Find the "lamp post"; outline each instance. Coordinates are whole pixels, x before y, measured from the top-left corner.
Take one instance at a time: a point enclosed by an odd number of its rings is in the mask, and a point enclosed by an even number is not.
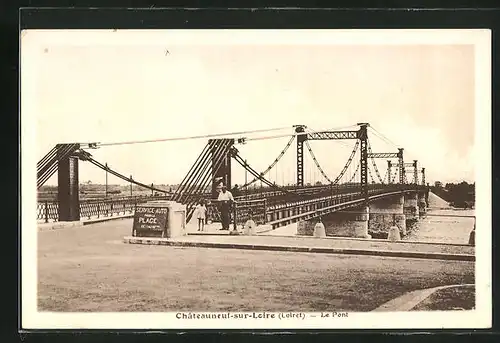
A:
[[[132,196],[133,189],[132,188],[132,175],[130,175],[130,196]]]
[[[105,198],[109,197],[108,196],[108,165],[109,164],[105,163],[105,170],[106,168],[105,175]]]

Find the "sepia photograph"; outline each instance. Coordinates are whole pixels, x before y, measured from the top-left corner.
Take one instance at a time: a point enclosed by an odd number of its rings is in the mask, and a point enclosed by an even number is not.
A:
[[[491,326],[491,34],[489,30],[22,30],[20,40],[22,192],[22,323],[24,328],[131,329],[238,328],[262,329],[279,328],[486,328]]]

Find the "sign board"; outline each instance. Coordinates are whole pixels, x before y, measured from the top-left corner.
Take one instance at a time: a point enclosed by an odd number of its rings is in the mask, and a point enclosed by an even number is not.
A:
[[[156,207],[138,206],[135,211],[133,225],[133,229],[132,236],[145,236],[164,237],[168,222],[169,207]]]

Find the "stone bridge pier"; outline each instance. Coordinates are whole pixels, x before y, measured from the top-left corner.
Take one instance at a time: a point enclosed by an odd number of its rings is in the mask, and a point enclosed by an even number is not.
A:
[[[404,237],[411,228],[412,224],[425,214],[426,208],[426,204],[425,193],[420,194],[416,190],[406,194],[402,193],[380,198],[372,201],[367,206],[365,205],[332,213],[321,217],[321,222],[324,224],[326,236],[365,238],[387,239],[390,228],[396,226],[399,230],[400,236]],[[312,220],[300,221],[297,226],[297,235],[313,236],[314,231],[314,227],[319,221],[319,219],[310,219]]]
[[[423,217],[426,213],[427,209],[427,202],[426,195],[424,192],[420,192],[419,194],[418,192],[418,203],[419,213],[419,217]]]
[[[371,238],[368,232],[369,211],[369,206],[361,206],[359,207],[348,210],[336,212],[323,216],[321,220],[325,227],[326,236],[348,237],[365,238]],[[318,219],[311,219],[313,220],[299,222],[297,229],[297,235],[303,235],[312,236],[313,234],[315,224],[318,222]]]
[[[417,192],[411,192],[404,195],[404,213],[406,217],[407,222],[407,226],[413,223],[419,219],[419,197]]]
[[[406,225],[406,217],[404,211],[405,198],[403,194],[400,194],[379,199],[369,203],[370,213],[368,224],[368,230],[370,235],[374,238],[379,238],[383,239],[387,238],[388,233],[390,226],[397,226],[399,229],[401,237],[407,234]]]

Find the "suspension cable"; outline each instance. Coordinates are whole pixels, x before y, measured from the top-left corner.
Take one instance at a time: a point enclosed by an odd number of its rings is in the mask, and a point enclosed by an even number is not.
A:
[[[371,161],[377,176],[380,182],[383,184],[384,182],[380,175],[379,171],[376,164],[375,158],[371,157]],[[368,139],[367,141],[367,145],[368,153],[371,154],[372,152],[371,147]]]
[[[359,160],[358,162],[356,168],[353,175],[351,177],[349,181],[347,182],[350,183],[355,179],[355,177],[357,174],[359,170],[360,164]]]
[[[333,183],[330,178],[326,175],[324,171],[321,167],[314,154],[311,148],[308,140],[305,141],[306,145],[306,146],[312,158],[315,163],[317,168],[325,179],[330,183]]]
[[[267,174],[278,162],[284,155],[292,143],[296,136],[292,136],[285,147],[271,165],[264,171],[259,174],[263,176]],[[241,188],[243,188],[247,187],[260,179],[257,177],[252,180],[241,186]]]
[[[351,164],[357,151],[359,147],[359,140],[357,140],[352,151],[350,156],[346,164],[340,173],[336,178],[333,183],[336,184],[338,183],[345,173]]]
[[[232,141],[228,139],[223,143],[219,145],[224,145],[223,149],[224,149],[221,153],[217,153],[214,167],[213,171],[219,170],[219,169],[232,146]],[[191,194],[194,192],[190,192],[185,200],[187,207],[188,211],[188,215],[187,217],[189,221],[194,213],[194,206],[192,206],[202,198],[202,194]],[[204,175],[201,181],[201,188],[202,190],[209,185],[210,181],[210,167]]]
[[[263,140],[274,139],[279,138],[290,137],[290,135],[289,133],[287,134],[283,134],[268,136],[259,137],[255,137],[245,138],[245,141],[254,141]],[[305,132],[301,132],[299,133],[293,133],[291,136],[294,137],[306,135],[309,133]]]
[[[262,185],[262,183],[271,188],[274,188],[280,191],[285,192],[283,189],[282,190],[279,186],[272,182],[264,178],[261,178],[260,180]],[[258,176],[258,174],[250,169],[248,167],[248,163],[245,165],[244,161],[241,161],[236,158],[234,159],[245,169],[250,172],[251,175]],[[288,192],[286,192],[286,193],[290,193]]]
[[[173,198],[174,201],[177,197],[179,193],[181,193],[190,178],[192,178],[194,174],[195,174],[199,164],[205,159],[205,153],[206,155],[209,149],[209,144],[207,144],[202,151],[181,182],[179,186],[174,193]]]
[[[209,150],[215,158],[211,163],[210,153],[209,153],[205,163],[201,165],[193,181],[189,182],[187,186],[188,187],[183,196],[181,196],[179,202],[186,204],[188,200],[192,197],[193,193],[195,193],[198,186],[201,182],[201,188],[210,178],[210,174],[212,163],[214,163],[213,168],[213,172],[217,171],[232,145],[232,140],[228,139],[224,140],[213,149],[213,140]]]
[[[237,153],[232,157],[240,164],[240,165],[264,183],[270,187],[278,190],[288,194],[294,194],[294,192],[290,192],[290,191],[271,182],[260,175]]]
[[[398,145],[396,144],[391,140],[377,130],[372,126],[370,124],[370,127],[373,133],[379,138],[388,144],[394,146],[394,147],[398,147]]]
[[[329,182],[333,184],[337,184],[345,173],[349,167],[359,146],[359,141],[357,140],[349,158],[346,164],[341,171],[334,181],[331,181],[328,177],[324,172],[316,158],[307,140],[306,142],[306,146],[308,149],[317,167],[321,173],[328,181]]]
[[[217,134],[213,134],[193,136],[184,137],[166,138],[147,140],[130,141],[120,142],[98,143],[89,143],[96,147],[108,146],[125,145],[135,144],[150,143],[158,142],[175,141],[197,139],[222,138],[227,138],[227,136],[232,136],[246,134],[259,133],[264,132],[277,131],[285,129],[289,129],[291,127],[281,127],[279,128],[265,129],[245,131],[227,133]]]
[[[359,127],[358,126],[357,124],[354,124],[352,125],[340,127],[331,128],[320,130],[316,130],[308,126],[307,129],[309,132],[314,133],[329,131],[337,131],[350,129],[355,128]]]
[[[129,177],[127,177],[119,173],[97,161],[91,157],[87,157],[87,160],[101,169],[104,170],[121,179],[137,185],[147,189],[159,192],[165,193],[169,193],[169,191],[163,190],[158,188],[152,187],[143,183],[136,181]]]
[[[213,134],[193,136],[183,137],[167,138],[148,140],[129,141],[119,142],[114,142],[102,143],[98,142],[86,143],[80,143],[80,144],[95,148],[100,147],[109,146],[126,145],[172,141],[176,141],[196,139],[223,138],[230,136],[242,135],[247,134],[267,132],[285,130],[283,129],[288,129],[291,127],[282,127],[278,128],[256,130],[235,132],[217,134]],[[270,136],[258,137],[253,137],[245,138],[246,141],[262,140],[278,138],[284,137],[288,137],[291,135],[288,133],[284,134]],[[294,133],[293,136],[299,136],[308,134],[308,132],[303,132],[299,133]],[[351,128],[355,125],[347,127],[332,129],[333,130]],[[320,131],[313,131],[316,132],[322,132]]]
[[[277,135],[267,136],[261,137],[257,137],[247,138],[244,140],[248,141],[252,141],[263,140],[279,138],[285,137],[289,137],[291,135],[289,134],[281,134]],[[303,132],[302,132],[296,133],[298,132],[293,133],[293,136],[301,136],[311,134],[309,133],[328,131],[333,131],[355,127],[357,125],[352,125],[352,126],[340,128],[335,128],[328,130],[324,130],[320,131],[310,130]],[[336,141],[338,142],[345,145],[343,146],[348,146],[340,140]]]
[[[369,177],[372,183],[375,183],[375,179],[373,177],[371,168],[368,166],[368,169],[367,167]]]
[[[384,182],[381,183],[384,183],[386,179],[387,177],[388,179],[389,181],[390,179],[390,177],[388,178],[388,172],[387,169],[384,175],[384,179],[383,177]]]
[[[45,164],[56,155],[58,148],[58,146],[56,145],[38,162],[37,163],[37,170],[40,170],[43,165]]]
[[[259,178],[259,180],[263,182],[265,184],[270,187],[276,188],[280,188],[277,184],[270,181],[259,175],[249,164],[244,161],[242,157],[237,154],[234,157],[235,160],[254,176]]]
[[[390,183],[395,183],[397,175],[398,175],[399,169],[398,167],[395,167],[394,175],[392,177],[392,182]]]

